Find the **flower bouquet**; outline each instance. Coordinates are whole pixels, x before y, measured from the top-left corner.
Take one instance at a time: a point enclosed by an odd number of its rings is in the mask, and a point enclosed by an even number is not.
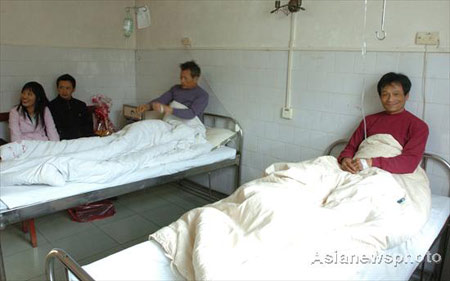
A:
[[[106,136],[111,134],[115,132],[115,128],[109,117],[110,108],[112,107],[112,103],[111,99],[102,95],[95,95],[92,97],[92,101],[95,107],[94,112],[95,118],[94,122],[95,134],[102,136]]]

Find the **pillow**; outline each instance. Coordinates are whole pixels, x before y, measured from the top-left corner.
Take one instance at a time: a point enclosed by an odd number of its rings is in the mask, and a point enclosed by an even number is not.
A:
[[[228,129],[222,128],[207,128],[206,133],[206,137],[207,141],[213,145],[215,147],[219,147],[226,144],[236,133]]]
[[[191,119],[184,119],[174,116],[176,115],[171,114],[170,115],[166,115],[163,117],[163,121],[171,123],[169,122],[173,120],[174,120],[182,123],[188,126],[193,127],[204,127],[203,123],[200,120],[197,116]],[[184,105],[176,101],[172,101],[169,106],[175,109],[187,109],[187,106]]]

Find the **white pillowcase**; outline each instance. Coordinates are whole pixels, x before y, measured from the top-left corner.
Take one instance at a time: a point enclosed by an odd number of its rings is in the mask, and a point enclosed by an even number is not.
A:
[[[229,139],[233,137],[236,133],[231,130],[222,128],[206,128],[206,140],[216,148],[226,143]],[[200,128],[205,129],[204,125],[197,116],[191,119],[182,119],[172,114],[170,115],[165,115],[162,119],[163,121],[168,122],[174,121],[179,122],[191,127]],[[161,119],[163,114],[155,111],[147,111],[144,119]],[[176,101],[172,101],[169,105],[173,108],[182,109],[186,109],[188,107]]]
[[[201,126],[199,127],[204,127],[203,123],[200,120],[197,116],[191,119],[184,119],[174,116],[176,115],[171,114],[170,115],[166,115],[163,117],[163,121],[170,123],[170,121],[174,120],[182,123],[188,126],[192,127],[196,127]],[[187,106],[184,105],[176,101],[172,101],[169,105],[171,107],[175,109],[187,109]]]
[[[206,137],[207,141],[213,145],[215,147],[219,147],[226,144],[236,133],[231,130],[223,128],[207,128],[206,133]]]

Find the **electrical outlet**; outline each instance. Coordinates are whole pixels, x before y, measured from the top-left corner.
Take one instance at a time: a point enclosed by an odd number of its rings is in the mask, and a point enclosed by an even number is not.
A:
[[[181,41],[182,45],[186,47],[190,47],[192,46],[192,42],[191,38],[187,37],[185,37],[181,39]]]
[[[418,45],[438,45],[439,43],[439,32],[417,32],[416,35],[415,43]]]
[[[281,111],[282,111],[281,113],[281,117],[285,119],[292,119],[293,117],[293,108],[289,107],[283,107]]]

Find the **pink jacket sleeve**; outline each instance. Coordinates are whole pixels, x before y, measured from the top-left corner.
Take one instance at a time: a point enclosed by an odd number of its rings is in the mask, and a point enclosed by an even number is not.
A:
[[[11,109],[9,113],[9,119],[8,124],[9,122],[10,137],[10,141],[13,142],[18,142],[22,140],[22,135],[20,130],[19,121],[19,112],[17,111],[17,107],[15,107]]]
[[[58,132],[57,132],[55,124],[51,113],[48,107],[46,107],[44,113],[44,117],[46,133],[50,141],[59,141],[60,139]]]

